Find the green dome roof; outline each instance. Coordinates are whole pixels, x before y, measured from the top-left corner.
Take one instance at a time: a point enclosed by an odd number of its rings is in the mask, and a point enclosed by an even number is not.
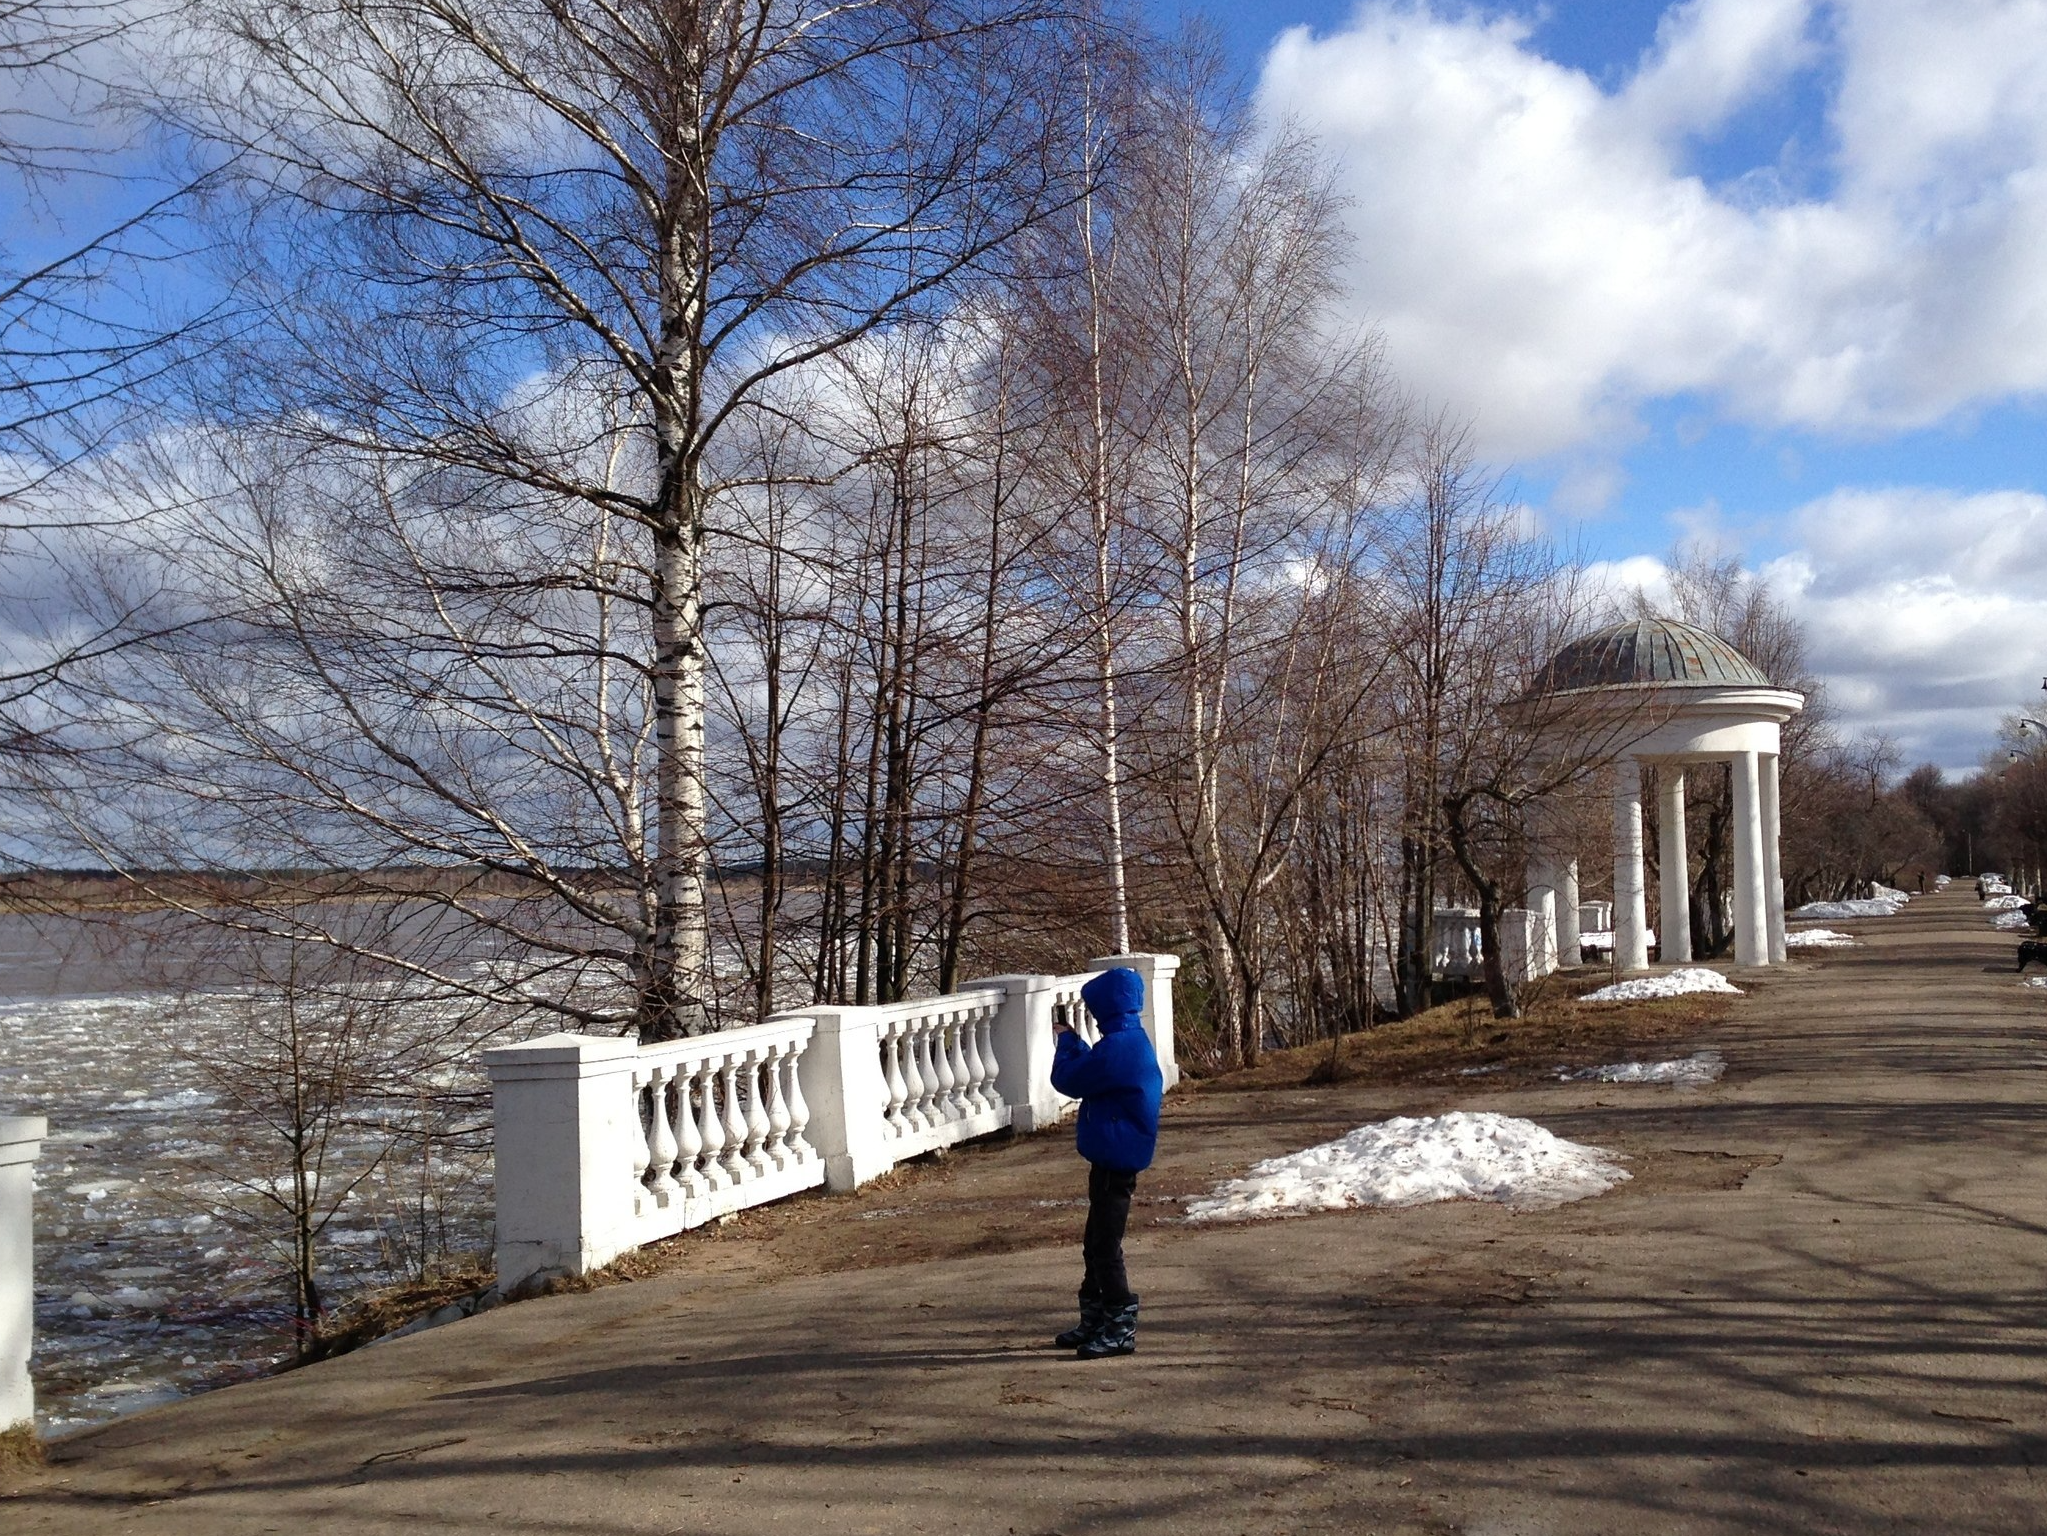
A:
[[[1538,694],[1611,687],[1774,686],[1758,667],[1723,638],[1696,626],[1669,619],[1643,619],[1614,625],[1571,641],[1556,654],[1530,692]]]

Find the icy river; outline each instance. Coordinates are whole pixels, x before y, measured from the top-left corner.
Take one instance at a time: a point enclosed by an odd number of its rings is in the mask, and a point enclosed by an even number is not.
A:
[[[250,1147],[223,1110],[219,1080],[178,1054],[165,1029],[231,1029],[230,1006],[143,986],[133,965],[86,925],[0,914],[0,1112],[47,1115],[51,1130],[36,1171],[36,1335],[33,1368],[43,1433],[58,1434],[271,1369],[291,1353],[293,1325],[278,1225],[249,1194]],[[424,1175],[365,1160],[322,1237],[323,1283],[334,1301],[401,1276],[421,1250],[408,1226],[422,1208],[415,1191],[396,1186]],[[490,1200],[486,1170],[476,1159],[424,1160],[435,1181],[435,1241],[458,1251],[487,1249]]]

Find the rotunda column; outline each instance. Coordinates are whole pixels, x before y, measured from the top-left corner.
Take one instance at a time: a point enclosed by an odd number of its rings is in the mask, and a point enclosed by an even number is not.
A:
[[[1766,870],[1759,754],[1751,750],[1733,754],[1734,917],[1735,958],[1738,965],[1751,966],[1769,964],[1768,905],[1765,890]]]
[[[1555,897],[1557,905],[1557,963],[1564,967],[1573,967],[1582,963],[1579,915],[1580,893],[1578,860],[1574,854],[1557,859]]]
[[[1679,763],[1667,762],[1659,766],[1659,860],[1660,868],[1659,957],[1665,963],[1685,963],[1692,959],[1689,919],[1689,878],[1684,767]]]
[[[1763,755],[1760,783],[1768,956],[1770,963],[1779,964],[1786,962],[1784,890],[1781,866],[1781,828],[1779,794],[1779,754]]]
[[[1647,926],[1640,765],[1637,759],[1622,757],[1614,765],[1614,957],[1616,966],[1623,971],[1639,971],[1648,969]]]

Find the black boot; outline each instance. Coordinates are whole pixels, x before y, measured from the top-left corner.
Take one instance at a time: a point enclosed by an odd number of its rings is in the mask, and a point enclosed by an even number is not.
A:
[[[1076,1358],[1089,1360],[1134,1353],[1139,1300],[1133,1296],[1124,1306],[1107,1312],[1103,1326],[1094,1336],[1081,1342],[1076,1349]]]
[[[1098,1299],[1085,1294],[1079,1297],[1079,1324],[1057,1335],[1052,1343],[1058,1348],[1076,1348],[1095,1336],[1108,1321],[1109,1311]]]

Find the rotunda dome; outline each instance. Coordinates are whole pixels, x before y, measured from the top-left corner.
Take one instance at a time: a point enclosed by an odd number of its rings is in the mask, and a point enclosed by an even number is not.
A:
[[[1531,690],[1534,695],[1604,688],[1774,687],[1769,678],[1751,661],[1723,638],[1699,627],[1674,620],[1658,618],[1626,621],[1577,638],[1558,651]]]

